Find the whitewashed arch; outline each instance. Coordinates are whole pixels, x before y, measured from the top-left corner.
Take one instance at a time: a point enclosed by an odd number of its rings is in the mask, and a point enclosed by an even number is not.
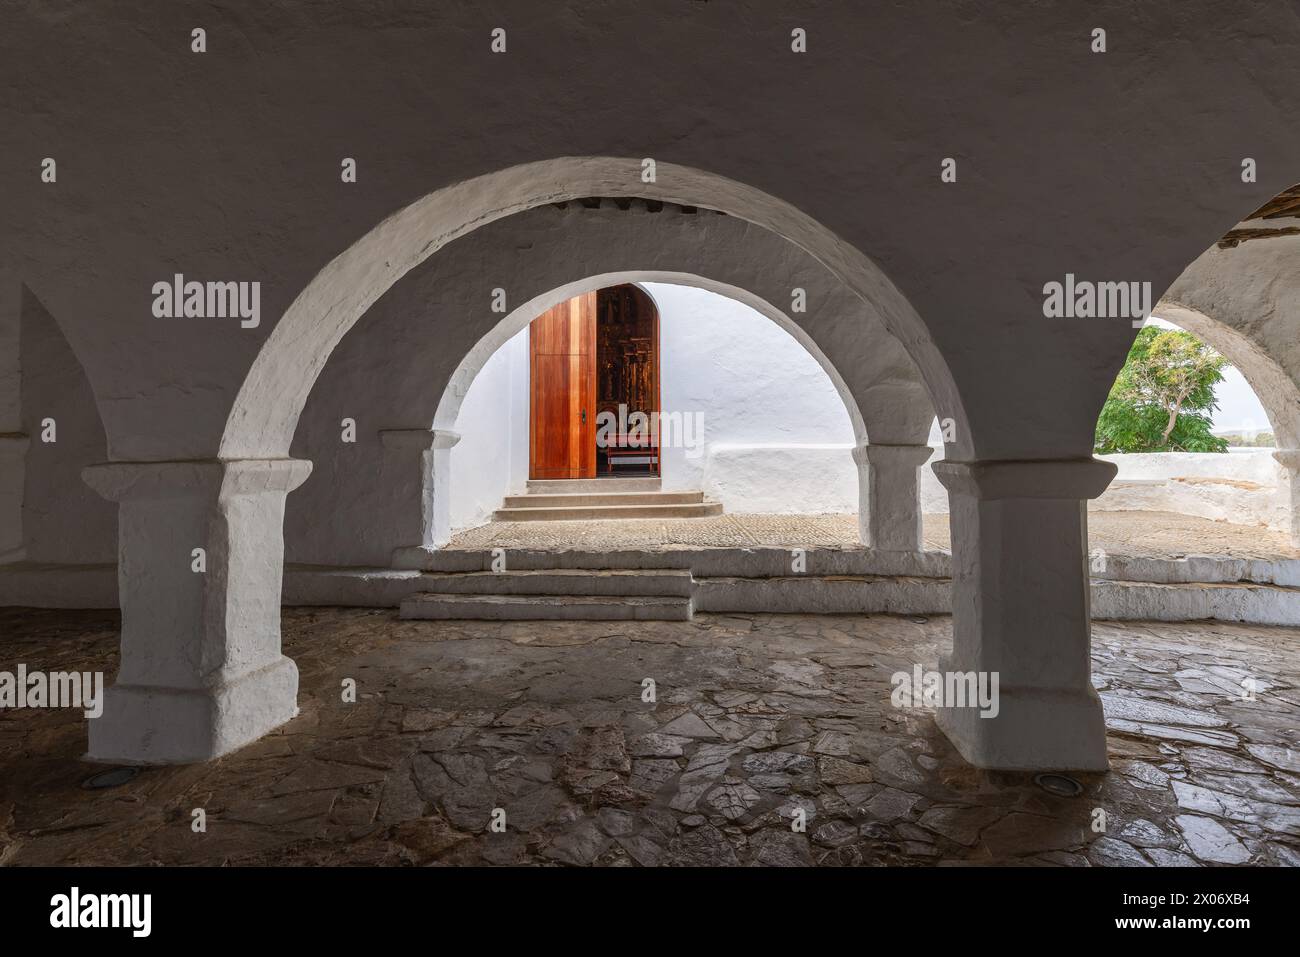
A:
[[[375,301],[400,278],[447,243],[484,224],[539,205],[593,196],[631,196],[716,209],[771,230],[808,252],[873,308],[888,330],[899,339],[923,375],[935,405],[958,421],[960,441],[968,443],[970,434],[952,375],[930,339],[925,323],[884,273],[865,255],[792,206],[752,187],[697,169],[661,162],[655,183],[641,182],[641,160],[609,157],[566,157],[508,168],[437,190],[389,217],[325,266],[289,307],[257,354],[227,418],[219,453],[223,460],[285,458],[308,393],[337,343]]]
[[[845,406],[858,446],[868,441],[867,427],[857,400],[835,366],[802,327],[781,310],[765,299],[745,289],[697,274],[675,271],[629,270],[586,277],[552,289],[519,305],[506,316],[466,354],[445,389],[434,416],[432,428],[453,430],[464,398],[472,382],[493,354],[543,312],[576,296],[599,289],[622,284],[664,283],[695,287],[738,301],[772,321],[790,335],[812,356],[827,375]]]
[[[1199,310],[1173,300],[1162,300],[1154,311],[1156,315],[1197,336],[1227,358],[1242,374],[1257,396],[1270,422],[1279,448],[1300,449],[1300,387],[1289,373],[1255,341],[1231,325],[1214,318]]]

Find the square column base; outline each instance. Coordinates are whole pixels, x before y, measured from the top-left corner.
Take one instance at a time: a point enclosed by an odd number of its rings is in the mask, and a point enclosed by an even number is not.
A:
[[[291,720],[297,713],[298,669],[291,659],[281,656],[269,665],[210,688],[187,689],[150,686],[114,685],[106,690],[102,715],[89,721],[89,760],[119,764],[179,764],[205,761],[232,752]]]
[[[1021,689],[1001,687],[998,691],[999,711],[995,717],[981,717],[977,708],[939,708],[935,722],[966,761],[978,768],[1009,771],[1078,771],[1101,772],[1108,770],[1104,715],[1101,700],[1092,687],[1079,691],[1060,689]],[[946,660],[941,666],[944,671],[957,669]]]

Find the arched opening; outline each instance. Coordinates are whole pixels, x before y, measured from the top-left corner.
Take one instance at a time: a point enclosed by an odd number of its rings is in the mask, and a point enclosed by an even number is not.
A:
[[[435,416],[435,429],[459,436],[450,454],[450,531],[464,531],[489,519],[522,526],[511,530],[511,544],[550,540],[574,526],[526,529],[522,522],[628,518],[631,522],[604,531],[614,540],[636,542],[640,532],[660,544],[730,544],[740,526],[765,533],[767,544],[796,546],[842,540],[845,547],[860,544],[858,508],[900,509],[901,498],[862,503],[855,450],[866,442],[868,429],[858,399],[815,341],[788,315],[754,293],[695,274],[638,272],[603,275],[561,287],[523,305],[482,338],[453,375]],[[586,437],[600,466],[592,481],[535,481],[536,425],[528,410],[540,384],[528,381],[539,320],[610,290],[637,289],[638,297],[661,318],[660,362],[664,375],[652,398],[661,417],[655,429],[664,470],[649,473],[656,481],[610,482],[621,474],[603,464],[602,434],[594,422]],[[612,441],[641,405],[618,410],[614,383],[597,383],[595,413],[615,429],[603,438]],[[721,517],[721,521],[650,527],[636,524],[639,518]],[[571,362],[588,364],[592,376],[610,374],[598,353]],[[425,495],[436,503],[436,478],[431,476]],[[589,496],[612,493],[601,505]],[[485,543],[486,529],[468,540]],[[559,404],[575,416],[568,397]],[[632,447],[627,456],[636,460],[641,449]],[[500,401],[509,390],[509,411]],[[561,507],[574,502],[571,517]],[[794,516],[818,516],[802,523]]]
[[[449,537],[448,494],[433,494],[444,467],[422,471],[424,454],[439,463],[469,448],[458,444],[457,416],[471,381],[492,355],[534,317],[570,297],[600,286],[641,281],[686,285],[715,293],[769,319],[797,355],[807,357],[830,384],[850,419],[854,445],[911,446],[923,444],[933,407],[903,347],[886,331],[875,312],[802,251],[769,232],[723,214],[634,201],[590,202],[541,207],[478,229],[412,272],[368,311],[360,327],[340,343],[313,392],[292,447],[293,456],[315,462],[313,478],[288,500],[286,539],[290,563],[387,566],[395,548],[441,545]],[[410,508],[394,509],[394,496],[377,494],[380,487],[409,489],[413,481],[425,494]],[[506,315],[492,312],[484,295],[509,276]],[[355,445],[339,459],[339,423],[346,418],[358,423]],[[316,521],[321,513],[343,517],[336,523]],[[499,469],[500,461],[487,455],[484,467]],[[894,547],[916,550],[916,538]],[[888,481],[876,500],[896,489]],[[776,306],[783,296],[793,298],[790,306]],[[485,511],[501,503],[480,500]],[[428,348],[436,328],[437,350]],[[377,476],[370,467],[384,462]]]
[[[433,423],[434,429],[453,429],[465,392],[491,356],[506,342],[528,326],[532,319],[560,303],[587,292],[616,285],[653,283],[692,286],[739,302],[770,320],[790,336],[818,362],[843,400],[857,441],[867,441],[867,429],[863,411],[841,374],[806,330],[786,313],[767,300],[746,289],[699,274],[658,270],[630,270],[598,275],[576,280],[548,291],[520,305],[475,344],[458,365],[438,404]]]
[[[1157,619],[1186,613],[1186,603],[1194,602],[1200,616],[1272,624],[1300,623],[1300,607],[1290,600],[1290,587],[1300,581],[1300,529],[1296,475],[1300,460],[1293,451],[1300,440],[1300,369],[1295,357],[1292,266],[1298,247],[1288,229],[1273,228],[1268,203],[1192,263],[1157,304],[1138,337],[1099,420],[1097,453],[1118,465],[1117,478],[1090,508],[1090,571],[1095,578],[1094,603],[1098,617],[1140,614]],[[1183,586],[1179,594],[1168,590],[1169,583]],[[1236,408],[1222,409],[1225,397]]]
[[[401,276],[455,238],[496,219],[540,205],[591,196],[628,195],[720,210],[768,229],[807,251],[861,298],[874,306],[888,329],[903,343],[925,380],[936,405],[958,421],[956,448],[969,453],[971,438],[955,383],[927,334],[923,320],[873,262],[790,205],[744,185],[703,171],[666,164],[660,165],[655,182],[643,183],[639,161],[600,157],[558,159],[514,167],[439,190],[394,214],[328,264],[293,302],[259,352],[232,407],[220,447],[222,460],[280,458],[287,455],[295,426],[315,379],[342,336]]]
[[[1099,498],[1090,503],[1090,541],[1095,571],[1101,572],[1116,555],[1162,563],[1197,555],[1204,562],[1273,555],[1280,560],[1292,558],[1288,537],[1293,519],[1284,470],[1275,458],[1273,419],[1286,421],[1275,391],[1267,407],[1262,399],[1259,374],[1294,393],[1295,389],[1279,367],[1231,330],[1190,309],[1161,304],[1143,327],[1100,415],[1097,427],[1096,454],[1118,466],[1116,478]],[[1231,361],[1234,354],[1249,360],[1241,364]]]
[[[1105,493],[1091,504],[1093,558],[1101,555],[1204,556],[1225,560],[1272,555],[1281,561],[1293,558],[1289,539],[1294,517],[1286,471],[1274,456],[1277,438],[1286,443],[1287,430],[1270,424],[1295,418],[1297,389],[1280,367],[1237,332],[1192,309],[1161,303],[1143,329],[1098,421],[1097,453],[1118,466],[1117,476]]]
[[[609,484],[619,477],[658,479],[662,473],[662,446],[673,439],[661,429],[660,349],[659,314],[652,299],[636,285],[623,284],[592,290],[546,310],[529,323],[528,479],[532,482],[566,482],[603,478],[608,491],[623,487]],[[554,486],[560,491],[575,489],[570,483]]]

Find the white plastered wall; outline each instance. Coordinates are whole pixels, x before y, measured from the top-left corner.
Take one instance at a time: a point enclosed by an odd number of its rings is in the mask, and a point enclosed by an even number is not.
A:
[[[668,284],[646,284],[661,316],[662,398],[665,413],[700,414],[702,443],[693,449],[676,446],[664,451],[664,489],[701,489],[731,512],[776,512],[799,513],[856,512],[859,477],[851,453],[855,436],[843,401],[817,361],[786,332],[745,305],[706,290]]]
[[[490,520],[493,512],[501,507],[503,496],[524,492],[528,470],[528,390],[529,348],[528,331],[524,330],[513,337],[490,358],[473,382],[462,403],[455,427],[461,438],[452,450],[451,517],[453,530],[473,527]]]

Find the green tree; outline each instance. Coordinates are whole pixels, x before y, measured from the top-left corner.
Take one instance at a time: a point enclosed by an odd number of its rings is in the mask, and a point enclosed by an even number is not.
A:
[[[1147,326],[1139,333],[1098,419],[1095,443],[1097,453],[1134,452],[1227,452],[1227,440],[1211,434],[1211,413],[1216,409],[1215,386],[1223,380],[1222,369],[1228,364],[1226,359],[1190,333]]]

